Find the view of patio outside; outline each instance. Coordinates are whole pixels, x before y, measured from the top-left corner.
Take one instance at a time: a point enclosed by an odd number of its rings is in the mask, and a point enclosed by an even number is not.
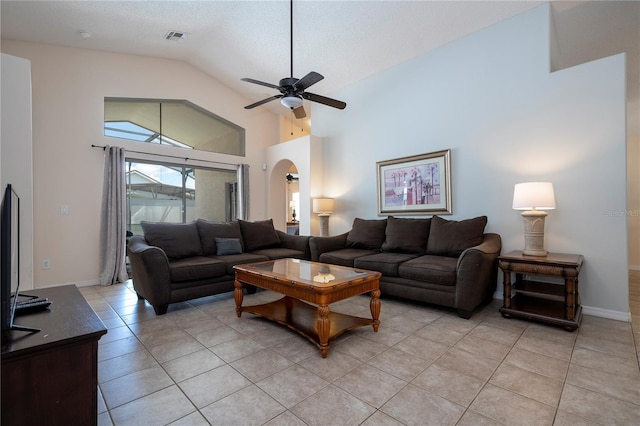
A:
[[[150,163],[131,160],[126,163],[127,213],[127,230],[134,234],[143,234],[139,223],[143,221],[184,223],[200,218],[212,221],[228,221],[236,218],[236,205],[237,175],[235,170],[210,169],[179,165]]]

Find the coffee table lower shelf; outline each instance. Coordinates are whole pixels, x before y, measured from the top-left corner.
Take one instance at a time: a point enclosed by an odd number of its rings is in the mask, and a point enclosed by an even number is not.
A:
[[[355,328],[374,324],[375,320],[333,312],[329,312],[327,317],[330,323],[329,332],[326,338],[321,337],[318,327],[320,316],[318,312],[318,307],[297,299],[286,296],[278,300],[265,304],[250,306],[242,306],[240,311],[252,313],[286,326],[302,335],[318,346],[324,358],[328,354],[329,342],[345,332]]]

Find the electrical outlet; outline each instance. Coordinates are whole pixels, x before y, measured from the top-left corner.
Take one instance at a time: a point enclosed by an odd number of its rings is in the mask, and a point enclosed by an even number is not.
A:
[[[50,269],[51,265],[51,261],[48,259],[43,259],[41,263],[41,269]]]

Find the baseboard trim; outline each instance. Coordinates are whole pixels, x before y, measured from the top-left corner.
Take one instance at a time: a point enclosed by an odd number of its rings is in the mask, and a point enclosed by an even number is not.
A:
[[[583,314],[588,315],[620,321],[627,322],[631,322],[631,316],[630,312],[614,311],[600,308],[592,307],[587,306],[583,305]]]
[[[72,283],[69,284],[74,284],[78,287],[85,287],[98,285],[100,284],[100,280],[98,279],[93,280],[84,281]]]

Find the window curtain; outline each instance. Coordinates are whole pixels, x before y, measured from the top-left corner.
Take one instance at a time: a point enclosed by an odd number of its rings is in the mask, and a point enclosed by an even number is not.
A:
[[[238,204],[237,215],[238,219],[249,220],[249,164],[239,164],[237,168],[238,194]]]
[[[101,224],[101,267],[100,284],[104,286],[126,281],[128,277],[125,261],[126,249],[126,228],[125,217],[126,211],[125,188],[125,149],[119,147],[105,146],[105,160]]]

